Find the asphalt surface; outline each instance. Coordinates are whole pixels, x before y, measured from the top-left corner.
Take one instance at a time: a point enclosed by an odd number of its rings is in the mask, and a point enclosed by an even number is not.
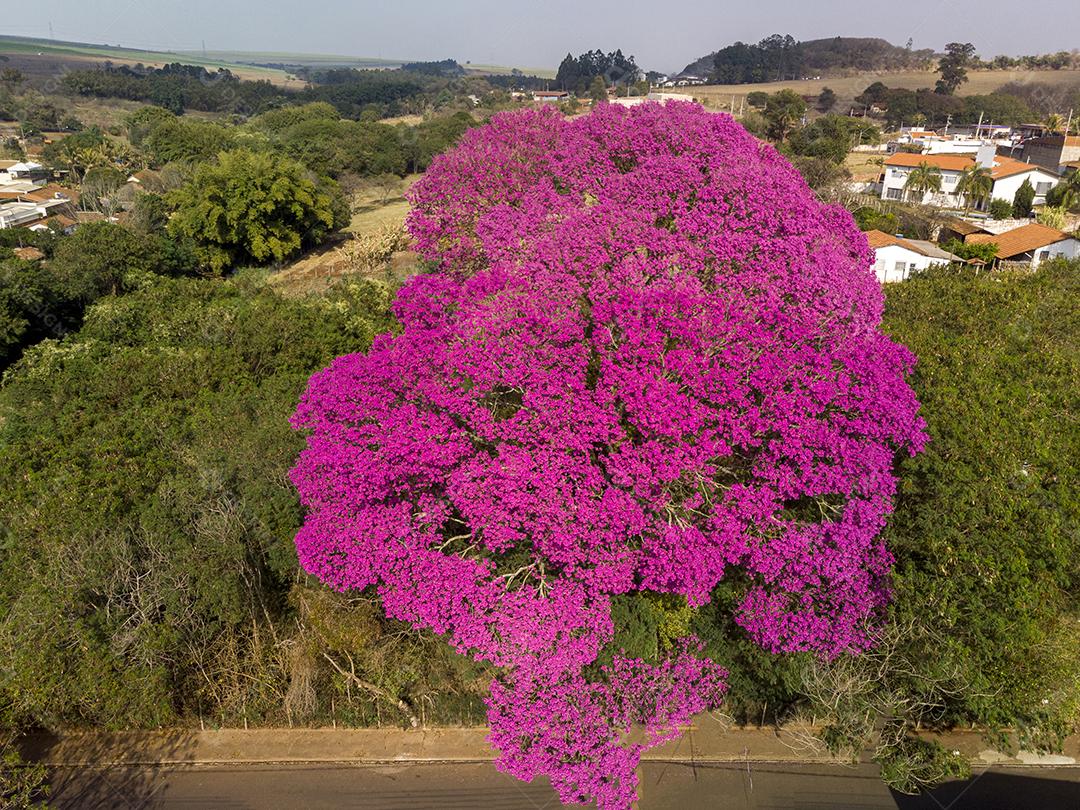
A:
[[[109,809],[130,810],[309,810],[427,810],[555,810],[561,806],[551,787],[539,780],[527,785],[497,772],[490,764],[429,764],[344,766],[330,765],[189,766],[157,769],[117,767],[103,769],[59,768],[53,772],[51,806],[57,810]],[[946,784],[932,793],[912,798],[892,793],[880,782],[874,765],[851,767],[758,763],[710,765],[651,763],[642,766],[639,810],[694,810],[701,807],[740,810],[867,810],[883,808],[906,810],[1080,810],[1080,767],[1039,768],[995,767],[967,781]]]

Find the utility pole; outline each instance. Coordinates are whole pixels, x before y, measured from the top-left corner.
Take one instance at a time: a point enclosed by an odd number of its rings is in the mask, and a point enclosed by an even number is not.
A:
[[[1065,134],[1067,138],[1071,129],[1071,123],[1073,116],[1074,110],[1070,109],[1065,130]]]
[[[976,139],[979,139],[981,136],[981,130],[983,118],[983,111],[980,111],[979,121],[978,122],[975,135]]]

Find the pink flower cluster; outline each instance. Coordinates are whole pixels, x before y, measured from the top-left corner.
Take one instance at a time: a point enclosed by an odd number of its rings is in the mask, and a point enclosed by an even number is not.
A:
[[[565,801],[593,795],[602,807],[629,806],[639,753],[721,699],[725,674],[688,639],[657,664],[617,657],[607,670],[594,663],[613,635],[609,596],[634,591],[680,593],[697,606],[733,571],[749,582],[737,619],[755,641],[772,651],[809,651],[828,656],[860,650],[885,601],[891,557],[878,537],[894,495],[893,461],[897,451],[916,452],[925,440],[917,402],[905,380],[915,358],[880,332],[882,297],[866,242],[844,210],[819,203],[790,164],[728,118],[685,103],[624,108],[604,105],[591,115],[568,121],[552,110],[500,115],[435,162],[413,193],[410,232],[436,270],[407,283],[394,303],[402,334],[379,336],[368,354],[342,357],[313,377],[292,422],[310,436],[292,476],[309,514],[295,542],[304,568],[338,590],[376,587],[389,615],[445,635],[455,648],[501,667],[489,701],[492,744],[500,750],[500,766],[524,780],[547,773]],[[646,741],[628,745],[623,736],[639,726]]]

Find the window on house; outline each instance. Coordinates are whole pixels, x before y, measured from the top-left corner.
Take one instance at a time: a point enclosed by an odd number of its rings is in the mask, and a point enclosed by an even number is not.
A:
[[[889,199],[897,200],[901,199],[902,195],[902,189],[898,188],[890,188],[886,190],[886,198]]]
[[[1050,256],[1050,250],[1045,250],[1038,253],[1038,257],[1039,261],[1043,261],[1047,260]]]
[[[1035,192],[1037,196],[1045,196],[1049,191],[1051,187],[1051,183],[1047,182],[1040,182],[1036,184]]]
[[[907,266],[906,262],[902,261],[897,261],[894,265],[894,271],[900,274],[902,278],[905,274]]]

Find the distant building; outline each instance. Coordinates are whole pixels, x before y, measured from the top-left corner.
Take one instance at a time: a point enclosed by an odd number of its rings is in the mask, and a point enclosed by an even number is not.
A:
[[[997,155],[994,145],[985,145],[976,155],[950,154],[927,155],[898,152],[885,159],[882,180],[881,198],[889,200],[912,200],[912,194],[905,186],[914,169],[925,163],[937,168],[941,175],[941,191],[926,191],[915,202],[946,207],[961,207],[965,202],[956,189],[962,173],[976,164],[989,169],[993,183],[991,193],[984,206],[993,198],[1011,202],[1024,180],[1029,180],[1035,191],[1035,204],[1045,204],[1045,196],[1060,178],[1059,174],[1036,165]]]
[[[0,184],[22,181],[31,182],[38,182],[46,180],[49,172],[39,163],[28,161],[19,161],[9,165],[4,169],[0,171]]]
[[[532,96],[533,102],[544,103],[559,103],[569,99],[570,95],[567,91],[534,91]]]
[[[1034,164],[1058,173],[1062,173],[1066,164],[1075,161],[1080,161],[1080,136],[1068,136],[1060,134],[1051,134],[1023,141],[1020,157],[1023,161]]]
[[[0,203],[0,229],[23,226],[28,227],[48,219],[56,209],[69,205],[71,201],[64,199],[41,201],[32,201],[6,202]]]
[[[681,93],[661,92],[655,91],[648,94],[648,99],[653,101],[664,102],[671,101],[692,102],[696,101],[692,95]]]
[[[902,238],[890,235],[878,230],[872,230],[865,233],[869,244],[875,253],[874,271],[880,283],[889,283],[903,281],[915,273],[922,271],[935,264],[945,264],[964,261],[929,241]]]
[[[1014,262],[1021,262],[1029,264],[1033,270],[1042,262],[1052,258],[1062,258],[1071,259],[1080,257],[1080,240],[1056,229],[1036,223],[1032,223],[998,234],[971,234],[964,241],[968,243],[975,244],[995,243],[998,247],[996,259]]]

